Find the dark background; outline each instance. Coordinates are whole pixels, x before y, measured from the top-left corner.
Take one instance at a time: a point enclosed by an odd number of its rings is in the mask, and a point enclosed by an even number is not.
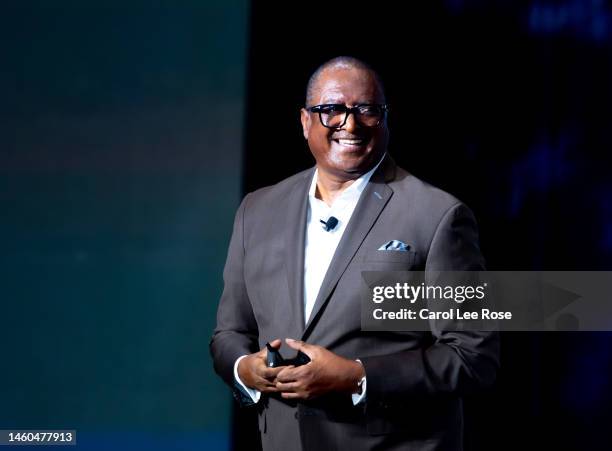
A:
[[[301,3],[291,10],[286,2],[243,1],[105,2],[4,1],[0,6],[0,333],[0,428],[76,428],[80,450],[145,450],[253,449],[253,423],[234,410],[229,391],[214,374],[207,349],[221,287],[221,273],[235,209],[243,193],[278,181],[313,164],[300,130],[299,115],[309,74],[326,59],[343,54],[360,57],[376,67],[385,81],[390,105],[391,155],[405,169],[459,197],[473,209],[480,224],[482,247],[491,270],[612,270],[612,169],[610,120],[612,111],[612,6],[597,0],[538,1],[466,0],[407,2]],[[553,449],[610,450],[609,425],[612,421],[612,333],[559,333],[543,334],[511,333],[503,335],[502,370],[494,390],[466,401],[468,450]]]
[[[381,3],[353,2],[340,8],[308,7],[293,11],[268,2],[255,2],[252,7],[245,160],[245,192],[271,184],[313,164],[301,133],[298,112],[304,101],[304,88],[310,74],[324,61],[338,55],[354,55],[374,65],[386,83],[391,135],[390,152],[398,164],[421,178],[456,195],[474,209],[481,231],[481,246],[491,270],[612,270],[612,65],[612,8],[603,1],[431,1]],[[554,333],[506,333],[502,339],[502,368],[494,391],[466,400],[467,419],[466,446],[473,450],[558,449],[611,449],[609,426],[612,422],[612,333]]]

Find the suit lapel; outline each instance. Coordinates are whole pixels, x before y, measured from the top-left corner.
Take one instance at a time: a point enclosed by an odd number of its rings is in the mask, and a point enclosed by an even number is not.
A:
[[[304,270],[304,254],[305,234],[308,206],[308,190],[314,173],[314,169],[306,173],[302,180],[295,184],[288,197],[288,204],[286,212],[287,224],[285,228],[285,265],[290,297],[290,317],[294,326],[290,329],[302,334],[304,326],[303,278]]]
[[[395,172],[395,164],[389,155],[387,155],[363,191],[335,253],[323,281],[308,322],[305,327],[301,340],[305,340],[314,325],[319,314],[326,304],[339,280],[363,241],[392,195],[393,191],[387,186],[386,181],[393,179]]]

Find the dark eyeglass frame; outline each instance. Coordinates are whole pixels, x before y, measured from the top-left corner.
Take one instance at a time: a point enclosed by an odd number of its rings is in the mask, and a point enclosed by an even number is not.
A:
[[[382,122],[384,121],[389,110],[389,104],[361,104],[349,107],[343,104],[322,104],[304,108],[308,111],[314,113],[318,113],[320,122],[324,127],[332,129],[337,129],[341,128],[345,125],[349,115],[353,114],[356,121],[362,126],[368,128],[372,128],[379,127]],[[331,107],[344,109],[344,120],[339,126],[329,126],[324,123],[322,115],[324,113],[324,109]],[[364,107],[377,107],[382,109],[382,115],[377,124],[369,126],[362,123],[360,119],[361,114],[359,110]]]

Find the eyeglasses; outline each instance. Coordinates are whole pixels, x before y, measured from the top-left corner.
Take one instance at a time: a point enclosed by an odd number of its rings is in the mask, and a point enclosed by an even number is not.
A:
[[[363,127],[378,127],[383,121],[389,109],[387,104],[363,104],[352,107],[348,107],[342,104],[322,104],[306,108],[306,110],[314,113],[318,113],[321,124],[326,127],[336,129],[344,126],[349,115],[353,114],[356,121]]]

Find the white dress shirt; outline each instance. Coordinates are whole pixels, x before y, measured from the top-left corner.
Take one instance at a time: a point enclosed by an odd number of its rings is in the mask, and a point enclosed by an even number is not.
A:
[[[318,176],[318,170],[316,170],[312,180],[308,196],[309,203],[305,241],[304,284],[304,298],[305,320],[307,324],[316,299],[326,273],[340,241],[362,193],[373,173],[380,163],[356,180],[337,197],[331,206],[316,197],[316,192]],[[333,216],[339,221],[333,230],[326,231],[320,220],[326,221]]]
[[[305,242],[304,281],[304,317],[307,324],[311,314],[322,283],[332,259],[362,193],[374,172],[382,161],[382,157],[376,166],[356,180],[337,197],[331,206],[316,197],[316,192],[318,177],[318,168],[314,173],[308,195],[308,209]],[[247,356],[240,356],[234,364],[234,377],[250,396],[255,403],[259,401],[261,393],[257,390],[246,387],[238,376],[237,368],[240,360]],[[354,406],[365,400],[366,388],[366,380],[364,376],[361,385],[361,393],[351,395]],[[337,224],[331,231],[326,231],[320,220],[326,221],[332,216],[338,220]]]

